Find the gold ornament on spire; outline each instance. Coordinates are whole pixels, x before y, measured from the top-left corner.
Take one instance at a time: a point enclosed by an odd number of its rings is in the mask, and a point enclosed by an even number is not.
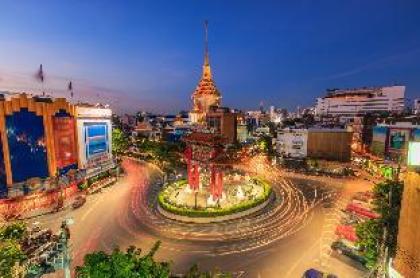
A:
[[[191,97],[193,104],[193,108],[190,114],[191,120],[193,122],[202,122],[206,114],[211,106],[220,106],[221,96],[218,90],[212,77],[211,69],[209,60],[208,37],[208,23],[207,19],[204,23],[205,39],[205,43],[204,60],[202,76],[196,88]]]

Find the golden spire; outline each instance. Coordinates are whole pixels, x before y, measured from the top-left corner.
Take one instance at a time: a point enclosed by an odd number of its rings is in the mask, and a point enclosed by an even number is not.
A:
[[[205,53],[203,69],[203,78],[207,78],[210,79],[212,78],[211,74],[210,63],[209,65],[208,42],[208,22],[206,19],[204,23],[205,31]]]

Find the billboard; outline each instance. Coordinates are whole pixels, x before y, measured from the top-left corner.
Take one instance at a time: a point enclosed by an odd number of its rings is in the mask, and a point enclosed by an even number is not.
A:
[[[21,109],[21,110],[5,117],[6,119],[6,129],[9,148],[13,182],[23,182],[30,178],[35,177],[44,178],[48,176],[48,170],[47,153],[44,135],[44,130],[43,117],[30,112],[26,109]]]
[[[84,123],[85,131],[86,157],[89,159],[94,158],[100,156],[109,152],[108,135],[108,127],[107,123],[103,122],[104,123],[99,122],[95,123]]]
[[[382,126],[376,126],[374,127],[373,128],[372,135],[371,152],[376,155],[383,157],[385,153],[385,149],[387,138],[388,127]]]
[[[420,141],[418,142],[409,142],[408,147],[408,154],[407,165],[409,166],[413,166],[420,167]]]
[[[77,168],[77,151],[75,137],[75,122],[74,118],[67,115],[60,116],[56,115],[52,120],[53,124],[54,135],[55,155],[57,168],[59,169],[60,174],[63,174],[69,170],[73,168]]]
[[[412,132],[412,141],[420,142],[420,128],[414,128]]]
[[[389,140],[389,148],[395,150],[403,150],[407,148],[407,144],[410,136],[410,130],[395,129],[391,129],[390,131]]]
[[[112,162],[112,128],[111,119],[103,118],[76,118],[77,133],[78,159],[79,164],[78,165],[79,169],[87,169],[87,176],[96,169],[102,169]]]

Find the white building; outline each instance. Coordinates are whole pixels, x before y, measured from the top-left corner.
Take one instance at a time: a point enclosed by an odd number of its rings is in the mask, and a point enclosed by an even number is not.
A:
[[[413,110],[414,114],[420,114],[420,98],[414,100]]]
[[[371,112],[399,112],[403,111],[405,104],[405,86],[392,86],[388,87],[359,88],[351,89],[339,89],[327,90],[327,96],[317,99],[317,103],[315,109],[315,114],[318,116],[339,116],[344,121],[352,118],[357,115],[362,115]]]
[[[108,170],[114,167],[112,152],[112,125],[111,121],[112,113],[111,109],[89,106],[78,105],[76,108],[76,120],[78,141],[79,165],[79,169],[86,169],[86,177],[91,177]]]
[[[278,154],[287,157],[299,158],[303,158],[307,156],[307,150],[308,130],[304,129],[284,129],[278,131],[277,136],[276,149]]]

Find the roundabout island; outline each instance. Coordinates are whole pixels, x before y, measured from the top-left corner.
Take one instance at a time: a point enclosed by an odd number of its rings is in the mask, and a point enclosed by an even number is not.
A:
[[[215,198],[208,191],[208,184],[199,186],[199,190],[193,190],[186,180],[180,180],[167,185],[158,193],[158,209],[161,214],[171,219],[186,222],[204,223],[226,221],[246,216],[255,212],[263,208],[273,200],[275,196],[269,183],[263,179],[257,178],[251,178],[246,175],[241,175],[237,174],[227,175],[224,179],[224,190],[219,198]]]

